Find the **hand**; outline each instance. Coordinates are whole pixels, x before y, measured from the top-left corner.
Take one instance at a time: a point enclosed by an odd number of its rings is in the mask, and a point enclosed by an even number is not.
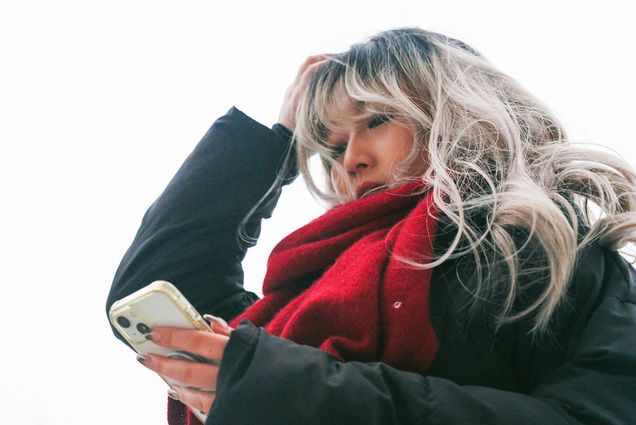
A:
[[[321,54],[308,57],[301,66],[293,83],[287,90],[282,105],[278,122],[293,132],[295,130],[297,109],[300,96],[304,87],[313,73],[330,58],[333,54]]]
[[[138,360],[146,367],[166,377],[177,381],[180,385],[173,385],[168,392],[169,396],[182,402],[206,415],[215,399],[218,373],[223,354],[232,330],[223,320],[209,315],[204,315],[206,319],[211,322],[212,332],[195,330],[164,327],[154,327],[148,337],[157,345],[175,349],[175,351],[184,351],[203,357],[202,361],[192,361],[169,358],[156,354],[138,355]]]

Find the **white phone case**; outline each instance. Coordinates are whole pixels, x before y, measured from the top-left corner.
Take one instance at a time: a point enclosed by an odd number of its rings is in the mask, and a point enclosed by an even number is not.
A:
[[[156,345],[145,336],[153,326],[165,326],[190,329],[211,330],[208,324],[173,284],[166,281],[155,281],[147,286],[114,303],[109,310],[109,317],[112,324],[136,351],[141,354],[154,353],[166,356],[193,360],[197,358],[189,353],[177,351]],[[189,409],[204,423],[207,416],[195,409]],[[168,378],[160,375],[170,386],[173,382]]]

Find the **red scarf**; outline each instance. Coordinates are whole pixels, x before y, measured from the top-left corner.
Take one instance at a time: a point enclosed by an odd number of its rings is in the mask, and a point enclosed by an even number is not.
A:
[[[417,181],[395,187],[334,208],[282,240],[271,253],[263,286],[264,297],[231,322],[230,326],[235,327],[244,319],[249,319],[254,325],[263,327],[268,333],[306,345],[317,347],[344,361],[381,361],[399,369],[425,374],[437,352],[437,340],[428,316],[430,269],[418,269],[401,262],[399,257],[425,264],[431,260],[437,224],[435,217],[437,212],[431,191],[422,196],[423,185]],[[168,422],[196,424],[197,419],[188,414],[189,421]]]

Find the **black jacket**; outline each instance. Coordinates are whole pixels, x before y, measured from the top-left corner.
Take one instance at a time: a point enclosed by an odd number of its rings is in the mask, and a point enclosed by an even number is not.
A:
[[[401,371],[381,363],[341,362],[318,349],[275,337],[245,321],[231,335],[220,369],[216,398],[206,424],[515,424],[636,424],[636,271],[617,253],[592,244],[581,253],[565,299],[553,317],[548,336],[532,339],[528,334],[532,320],[514,322],[495,333],[491,324],[493,310],[486,308],[471,316],[466,308],[474,268],[460,261],[449,261],[433,271],[429,311],[440,348],[427,376]],[[289,131],[277,124],[270,130],[233,108],[215,122],[163,192],[145,214],[138,233],[119,266],[107,302],[107,310],[114,301],[159,278],[174,282],[200,312],[213,314],[230,320],[259,298],[243,289],[241,262],[249,245],[235,237],[240,221],[274,182],[277,170],[289,148]],[[270,216],[281,191],[279,186],[259,208],[248,225],[249,233],[258,237],[261,220]],[[440,222],[435,250],[443,249],[453,231],[452,224]],[[543,277],[530,274],[523,278],[529,294],[538,288],[533,283]],[[530,243],[520,256],[531,261],[538,253]],[[519,308],[532,300],[530,295],[521,299]],[[291,166],[286,183],[292,180],[296,171]]]

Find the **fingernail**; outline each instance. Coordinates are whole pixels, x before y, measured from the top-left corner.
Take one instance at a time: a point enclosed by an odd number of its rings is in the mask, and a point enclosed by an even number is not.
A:
[[[150,333],[145,334],[145,338],[151,341],[154,341],[155,336],[154,336],[152,332]]]
[[[140,354],[139,353],[136,357],[139,362],[145,366],[148,366],[151,360],[150,358],[144,355]]]
[[[230,329],[230,325],[227,324],[227,322],[219,317],[213,316],[210,314],[204,314],[203,317],[206,320],[211,323],[214,323],[224,329]]]
[[[214,316],[210,314],[204,314],[203,317],[210,322],[213,322],[218,324],[222,327],[229,330],[229,326],[225,320],[219,317]]]
[[[172,388],[169,388],[167,391],[169,397],[175,400],[179,400],[178,393],[177,391]]]

